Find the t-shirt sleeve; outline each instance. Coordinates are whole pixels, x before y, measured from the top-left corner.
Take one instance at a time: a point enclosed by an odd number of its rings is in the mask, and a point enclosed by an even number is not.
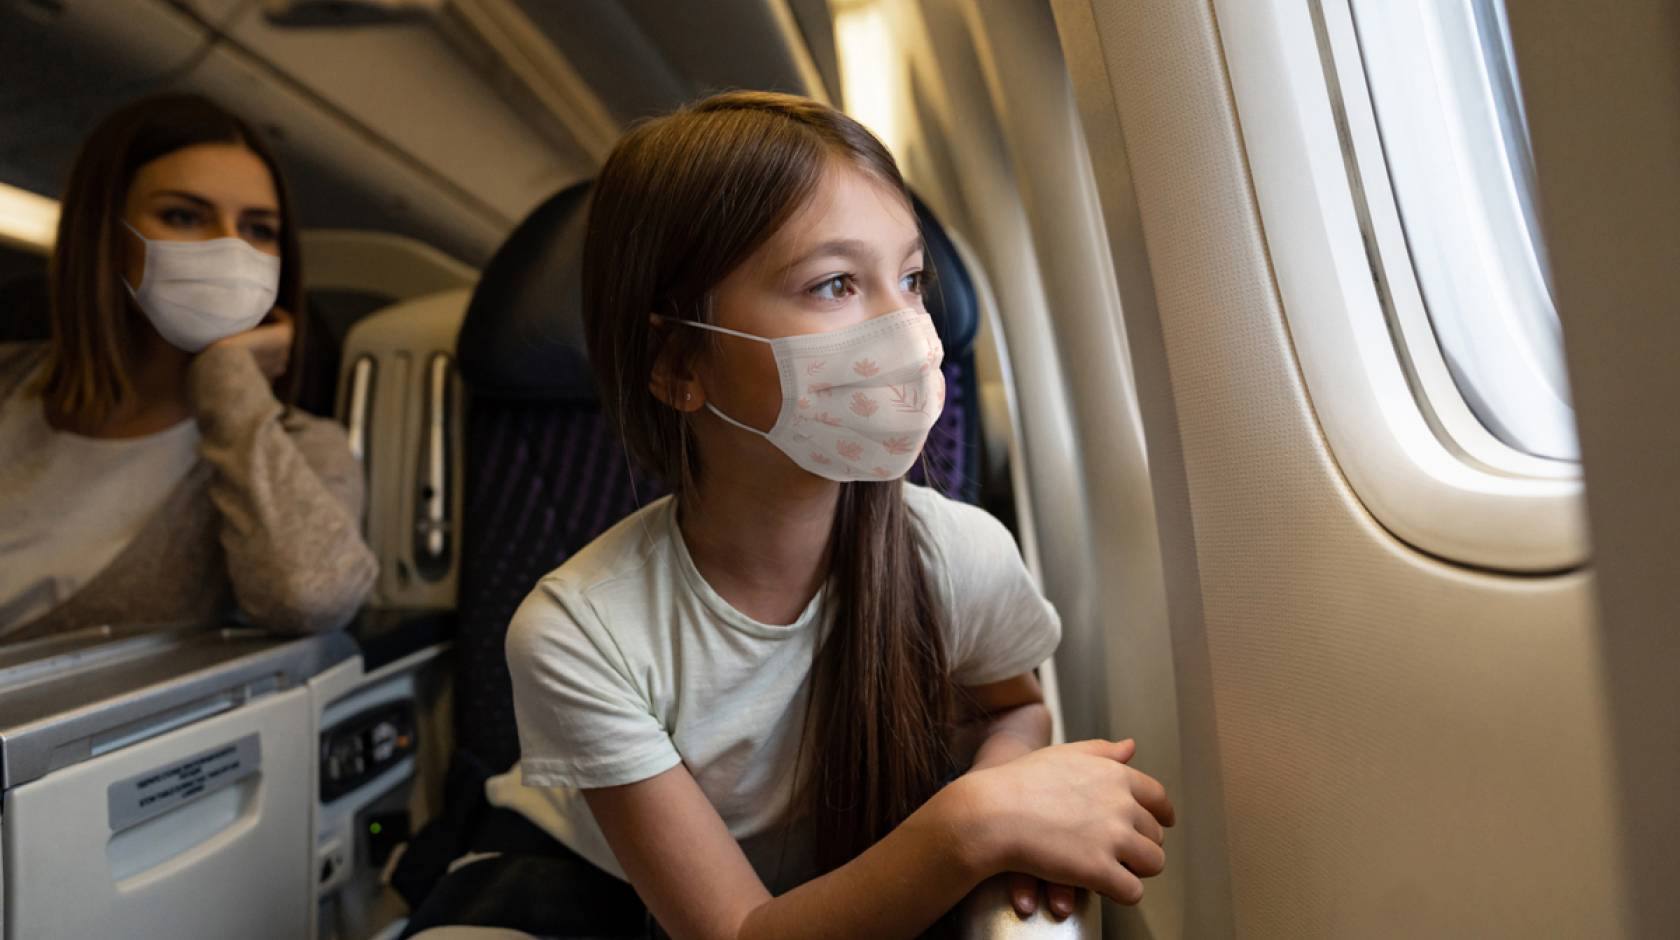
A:
[[[682,760],[644,693],[640,691],[617,644],[587,602],[553,579],[544,579],[523,602],[510,624],[506,646],[521,753],[520,767],[526,786],[594,788],[627,784],[652,777],[678,764]]]
[[[920,513],[945,577],[952,680],[963,686],[977,686],[1020,675],[1042,664],[1055,650],[1061,637],[1060,617],[1032,579],[1008,530],[986,511],[932,494]]]

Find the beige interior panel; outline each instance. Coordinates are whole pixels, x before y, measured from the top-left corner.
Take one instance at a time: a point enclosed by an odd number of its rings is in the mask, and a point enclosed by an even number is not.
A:
[[[1619,0],[1611,17],[1598,6],[1565,0],[1525,0],[1511,4],[1511,27],[1535,154],[1540,204],[1582,443],[1590,532],[1600,568],[1597,589],[1601,644],[1623,830],[1626,883],[1636,936],[1667,937],[1680,932],[1680,594],[1680,430],[1673,417],[1680,395],[1680,324],[1675,299],[1680,293],[1680,7],[1672,0]]]
[[[1211,709],[1212,730],[1183,725],[1183,751],[1214,753],[1217,766],[1186,771],[1218,774],[1223,804],[1194,809],[1222,813],[1226,857],[1204,843],[1168,856],[1187,870],[1191,891],[1147,897],[1133,935],[1290,937],[1625,936],[1620,846],[1591,575],[1511,578],[1457,568],[1412,551],[1374,522],[1340,474],[1304,390],[1268,261],[1211,7],[1191,0],[1058,0],[1057,21],[1085,121],[1115,263],[1147,440],[1165,563],[1174,660],[1150,665],[1177,671],[1181,715]],[[1129,256],[1140,249],[1147,259],[1144,303]],[[1229,867],[1229,898],[1213,897],[1221,878],[1199,873]],[[1206,919],[1197,909],[1229,903],[1229,923]],[[1206,656],[1205,683],[1195,675],[1197,656]]]

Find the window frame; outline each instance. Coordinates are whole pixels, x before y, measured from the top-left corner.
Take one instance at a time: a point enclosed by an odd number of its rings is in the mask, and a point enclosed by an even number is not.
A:
[[[1372,109],[1378,98],[1368,81],[1373,66],[1358,38],[1360,0],[1327,0],[1351,13],[1352,28],[1331,32],[1328,18],[1321,36],[1321,55],[1331,59],[1332,101],[1339,101],[1345,117],[1344,149],[1360,177],[1365,196],[1357,205],[1377,237],[1382,270],[1401,273],[1390,278],[1391,318],[1402,332],[1401,352],[1424,380],[1415,384],[1422,404],[1450,445],[1457,445],[1466,456],[1493,470],[1524,476],[1566,478],[1579,475],[1578,453],[1570,457],[1539,457],[1498,437],[1470,407],[1463,392],[1463,382],[1481,385],[1479,377],[1459,375],[1450,387],[1439,386],[1440,369],[1445,367],[1448,341],[1432,318],[1409,246],[1421,235],[1405,230],[1402,203],[1392,184],[1398,169],[1385,147],[1378,114]],[[1476,179],[1476,190],[1504,191],[1519,221],[1523,243],[1519,248],[1492,235],[1471,239],[1499,256],[1484,279],[1498,284],[1480,299],[1489,305],[1477,315],[1496,321],[1531,321],[1525,306],[1541,305],[1556,324],[1545,279],[1543,246],[1528,244],[1539,237],[1521,180],[1509,168],[1486,166],[1471,157],[1466,171]],[[1471,211],[1456,218],[1461,229],[1485,231],[1511,225],[1511,221]],[[1427,19],[1422,5],[1414,2],[1387,10],[1387,15]],[[1437,298],[1433,319],[1443,318],[1446,303],[1462,297]],[[1499,202],[1500,192],[1485,192],[1475,198]],[[1564,388],[1561,403],[1572,425],[1573,417]],[[1528,389],[1556,394],[1559,388]],[[1391,132],[1404,136],[1409,126]],[[1478,0],[1499,5],[1503,0]],[[1362,28],[1374,32],[1375,22]],[[1561,362],[1561,343],[1555,353]]]
[[[1406,544],[1443,560],[1492,571],[1543,573],[1579,568],[1588,558],[1579,464],[1529,455],[1498,440],[1472,412],[1451,375],[1425,308],[1389,179],[1348,0],[1213,0],[1235,105],[1280,298],[1305,385],[1332,454],[1356,497],[1382,527]]]

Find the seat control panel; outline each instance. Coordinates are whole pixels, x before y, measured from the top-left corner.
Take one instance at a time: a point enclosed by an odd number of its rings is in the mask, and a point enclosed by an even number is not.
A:
[[[416,721],[413,704],[406,700],[373,707],[343,720],[320,733],[320,802],[327,804],[371,781],[415,752],[418,746]]]

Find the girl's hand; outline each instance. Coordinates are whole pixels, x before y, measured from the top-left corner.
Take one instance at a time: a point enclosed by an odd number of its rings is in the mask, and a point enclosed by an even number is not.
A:
[[[989,854],[982,865],[990,871],[1021,872],[1055,884],[1088,887],[1121,904],[1137,904],[1143,896],[1142,880],[1164,870],[1163,827],[1174,824],[1174,811],[1162,785],[1153,778],[1125,765],[1135,755],[1135,742],[1094,740],[1042,749],[1002,765],[970,773],[951,785],[964,788],[966,798],[973,801],[981,832],[979,840]]]
[[[272,321],[213,343],[209,348],[228,347],[246,348],[251,352],[263,374],[272,382],[284,374],[288,366],[294,331],[292,315],[281,307],[275,307],[272,311]]]
[[[1022,919],[1032,916],[1039,907],[1039,888],[1043,886],[1047,908],[1051,916],[1058,921],[1064,919],[1074,911],[1078,888],[1068,885],[1042,881],[1034,876],[1020,873],[1011,873],[1009,880],[1009,894],[1013,908]]]

